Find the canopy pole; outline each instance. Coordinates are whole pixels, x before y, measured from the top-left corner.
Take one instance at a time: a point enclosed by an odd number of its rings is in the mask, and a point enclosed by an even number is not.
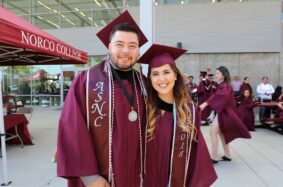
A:
[[[7,186],[11,184],[12,182],[8,180],[8,172],[7,163],[6,146],[5,136],[4,121],[3,109],[2,92],[2,69],[0,72],[0,127],[1,145],[2,151],[1,151],[3,163],[3,176],[4,182],[0,185],[3,186]]]

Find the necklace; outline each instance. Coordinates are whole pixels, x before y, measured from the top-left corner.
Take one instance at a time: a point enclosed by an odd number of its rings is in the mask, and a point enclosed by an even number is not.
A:
[[[135,96],[134,91],[135,78],[134,73],[132,75],[133,80],[131,81],[132,95],[130,95],[127,91],[125,86],[118,74],[116,70],[117,69],[111,68],[112,71],[114,76],[118,83],[121,87],[123,92],[127,99],[127,100],[131,106],[131,110],[128,114],[128,117],[129,121],[133,122],[137,120],[137,116],[138,116],[136,111],[133,109],[134,97]],[[133,73],[134,71],[132,70]]]

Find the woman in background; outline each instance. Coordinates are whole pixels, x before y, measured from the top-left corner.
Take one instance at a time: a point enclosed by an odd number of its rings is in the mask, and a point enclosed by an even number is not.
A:
[[[237,103],[237,111],[240,118],[245,125],[249,131],[255,131],[255,117],[253,109],[255,107],[255,103],[252,99],[252,97],[249,89],[246,89],[240,96]]]
[[[237,138],[251,138],[250,134],[245,126],[241,120],[238,116],[236,112],[236,106],[232,90],[230,83],[230,74],[228,70],[225,66],[220,66],[216,71],[216,77],[220,83],[215,94],[210,97],[207,101],[200,105],[200,109],[203,111],[209,105],[217,114],[213,121],[211,126],[210,133],[212,145],[212,151],[211,158],[213,163],[217,163],[219,159],[218,152],[218,137],[219,135],[224,151],[224,155],[221,159],[224,161],[231,161],[231,157],[229,145],[230,142]]]

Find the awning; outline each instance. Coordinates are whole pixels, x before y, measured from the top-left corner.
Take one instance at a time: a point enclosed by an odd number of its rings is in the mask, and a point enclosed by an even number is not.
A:
[[[0,66],[30,65],[57,64],[85,64],[87,60],[87,53],[79,50],[55,38],[38,28],[0,6]],[[1,87],[2,77],[2,71],[0,71],[0,131],[2,154],[4,183],[0,185],[8,186],[12,181],[8,181],[8,176],[6,152],[5,135],[3,115],[2,91]]]
[[[0,66],[28,65],[55,64],[82,64],[86,63],[87,59],[87,53],[77,49],[59,40],[52,36],[9,11],[0,6]]]

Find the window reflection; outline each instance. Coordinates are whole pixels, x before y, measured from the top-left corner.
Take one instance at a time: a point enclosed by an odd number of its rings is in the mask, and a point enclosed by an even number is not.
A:
[[[3,95],[11,95],[15,96],[17,100],[21,100],[25,105],[36,105],[44,107],[53,106],[59,106],[61,103],[61,94],[63,99],[65,98],[71,85],[73,79],[81,70],[85,70],[94,65],[102,61],[106,56],[99,56],[93,57],[93,56],[88,58],[88,63],[85,65],[76,65],[72,64],[68,65],[48,65],[26,66],[14,66],[2,67],[1,72],[2,70],[3,79],[2,83],[3,87]],[[63,72],[63,88],[61,93],[61,71],[65,68],[69,69],[65,72]]]

